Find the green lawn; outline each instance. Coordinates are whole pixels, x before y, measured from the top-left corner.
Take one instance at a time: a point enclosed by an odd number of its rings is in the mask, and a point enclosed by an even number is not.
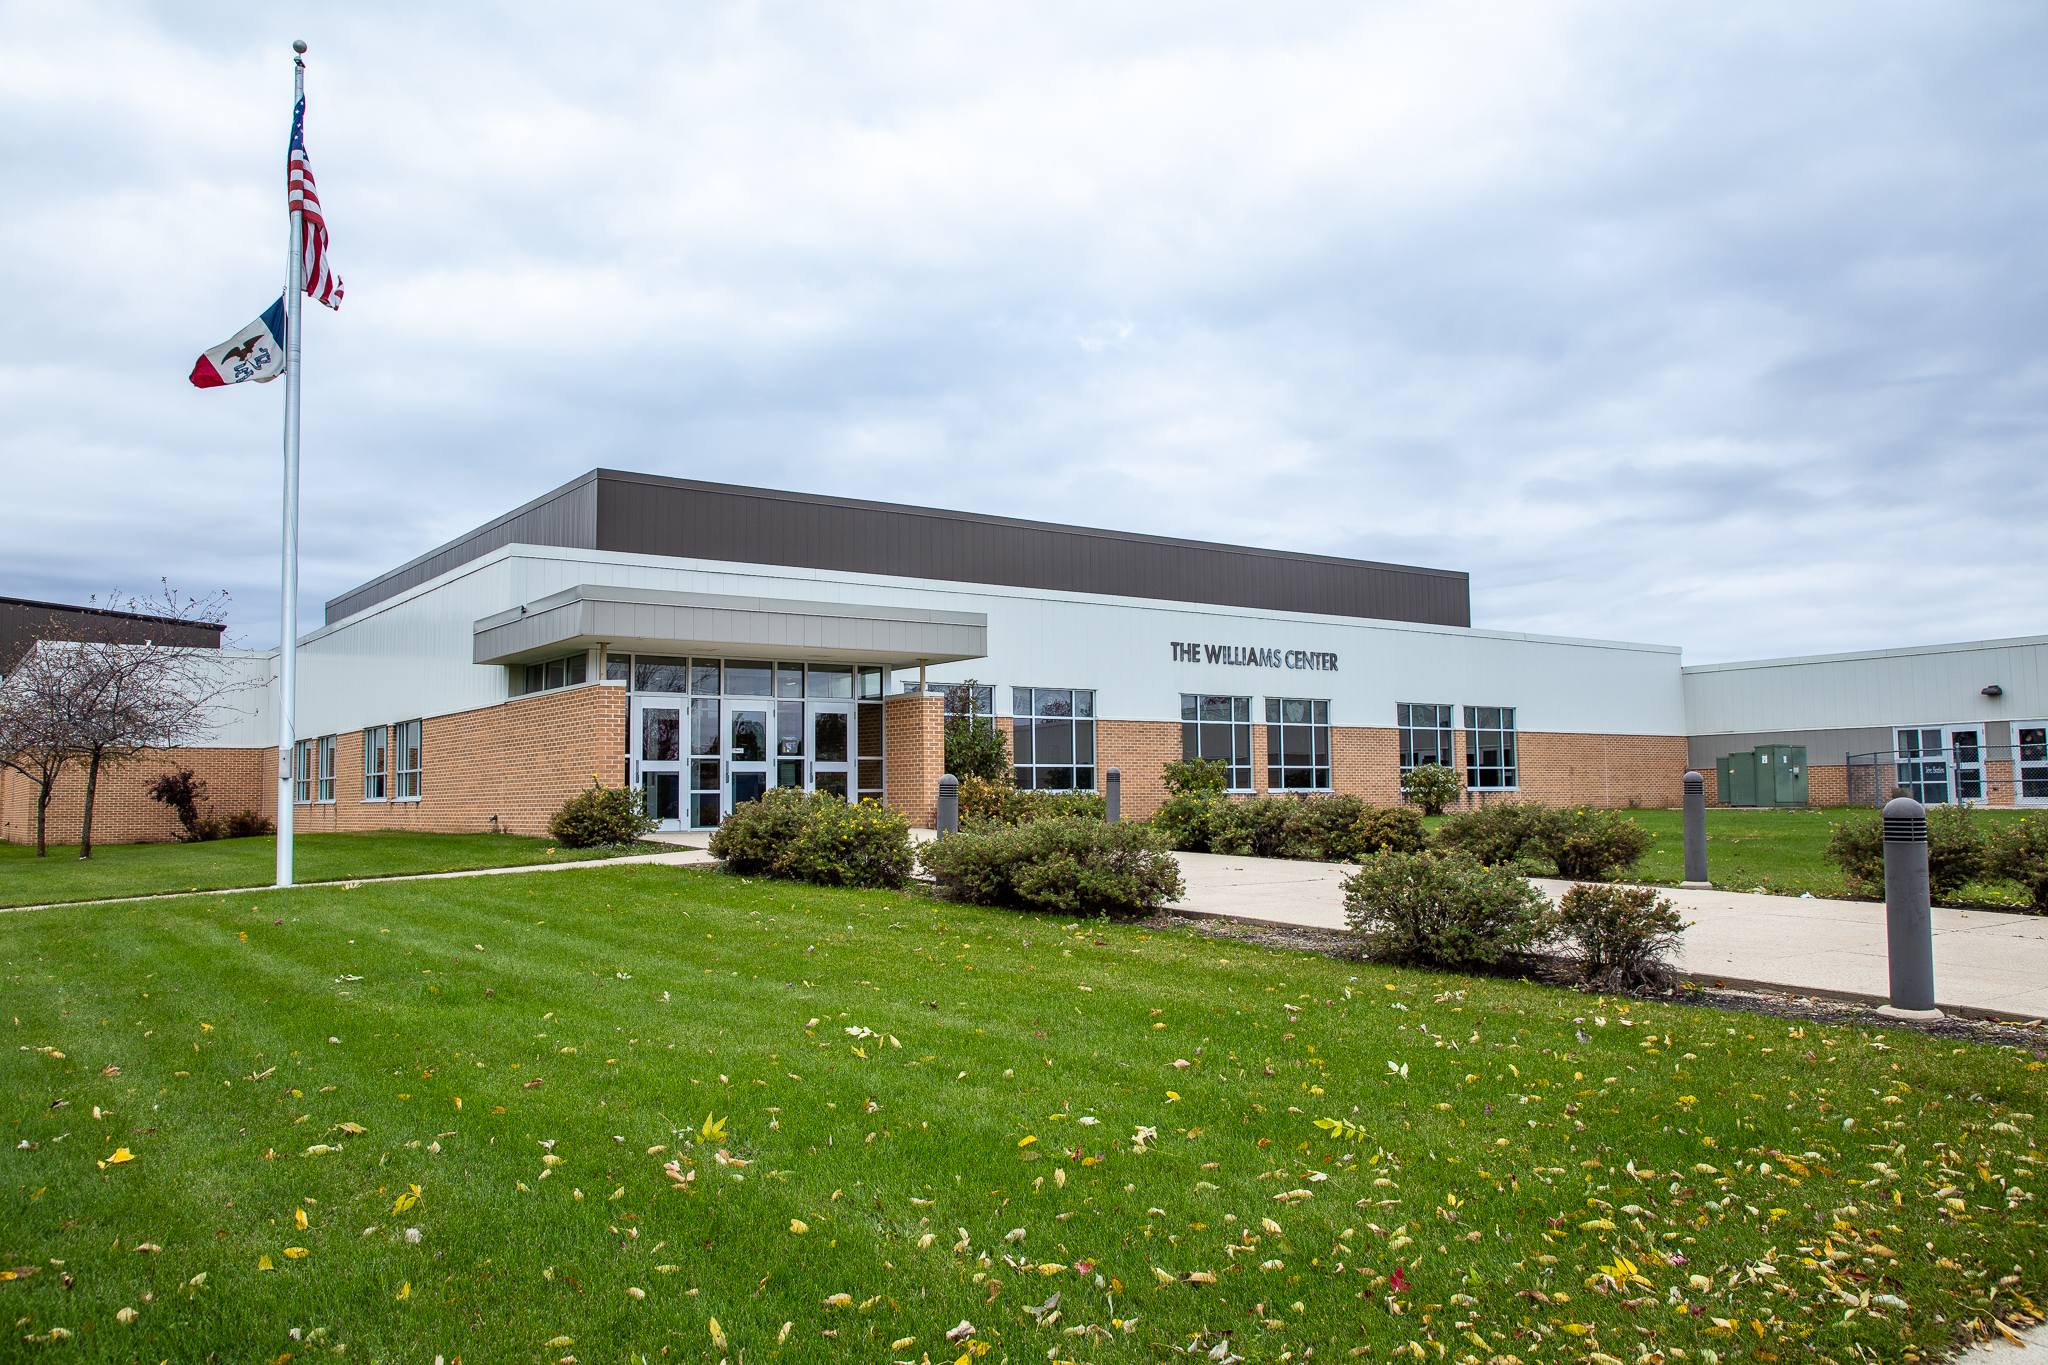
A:
[[[19,1340],[67,1330],[62,1360],[272,1361],[337,1355],[362,1361],[817,1361],[1162,1362],[1178,1351],[1263,1362],[1385,1360],[1648,1362],[1916,1360],[2044,1287],[2037,1208],[2043,1063],[2028,1052],[1590,997],[1512,982],[1390,970],[1139,926],[1063,923],[886,894],[823,890],[645,865],[584,873],[314,889],[0,915],[7,1212],[2,1264],[38,1272],[0,1285]]]
[[[77,846],[50,846],[47,858],[36,858],[34,847],[0,842],[0,907],[273,884],[275,880],[275,838],[262,837],[189,844],[96,845],[91,860],[80,862]],[[496,834],[450,834],[378,831],[361,833],[301,834],[294,838],[295,881],[302,883],[586,859],[617,854],[615,850],[583,851],[558,848],[552,840]]]
[[[1844,898],[1850,894],[1841,871],[1824,856],[1833,824],[1872,815],[1865,807],[1802,810],[1707,810],[1706,817],[1710,880],[1721,889],[1797,895],[1807,891],[1820,898]],[[1651,851],[1630,875],[1632,880],[1676,887],[1683,875],[1682,813],[1670,810],[1642,810],[1628,813],[1657,838]],[[1971,884],[1960,899],[1963,904],[2025,908],[2031,898],[2015,884],[2002,882]],[[2020,819],[2030,812],[1980,809],[1973,813],[1988,828]]]

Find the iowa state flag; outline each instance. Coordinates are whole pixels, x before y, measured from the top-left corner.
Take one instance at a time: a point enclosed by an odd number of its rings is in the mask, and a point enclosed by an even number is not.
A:
[[[188,378],[195,387],[206,388],[251,381],[267,382],[285,371],[285,300],[281,297],[254,321],[226,342],[202,354]]]

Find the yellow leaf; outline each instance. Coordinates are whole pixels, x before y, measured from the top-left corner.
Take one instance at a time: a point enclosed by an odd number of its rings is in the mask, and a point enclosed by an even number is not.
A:
[[[307,1248],[301,1247],[286,1247],[282,1253],[289,1259],[302,1259],[310,1254]]]
[[[1028,1146],[1037,1142],[1035,1135],[1027,1135],[1018,1142],[1017,1147],[1022,1148]]]
[[[403,1282],[400,1289],[395,1296],[395,1300],[402,1301],[409,1299],[411,1295],[411,1287],[409,1282]]]
[[[566,1335],[559,1335],[546,1341],[544,1345],[551,1348],[558,1348],[574,1346],[574,1339]]]
[[[1609,1219],[1601,1218],[1587,1221],[1578,1225],[1582,1231],[1607,1231],[1615,1229],[1615,1224]]]
[[[712,1114],[708,1112],[699,1136],[701,1142],[722,1142],[726,1140],[725,1119],[714,1120]]]
[[[808,1225],[800,1219],[791,1218],[789,1226],[790,1232],[797,1235],[802,1235],[809,1231]]]
[[[727,1350],[727,1340],[721,1327],[715,1317],[708,1320],[708,1331],[715,1350],[722,1351]]]
[[[915,1344],[917,1339],[913,1337],[904,1337],[892,1342],[889,1349],[893,1352],[903,1350]]]
[[[259,1257],[258,1268],[259,1271],[271,1271],[275,1269],[275,1265],[272,1259],[269,1255],[265,1254]]]
[[[106,1164],[111,1165],[122,1164],[134,1160],[135,1156],[129,1149],[124,1146],[116,1149],[114,1153],[106,1159]]]
[[[1164,1093],[1169,1101],[1179,1101],[1182,1097],[1176,1092],[1168,1090]]]
[[[823,1299],[823,1305],[828,1308],[839,1308],[851,1306],[853,1301],[849,1293],[837,1293]]]

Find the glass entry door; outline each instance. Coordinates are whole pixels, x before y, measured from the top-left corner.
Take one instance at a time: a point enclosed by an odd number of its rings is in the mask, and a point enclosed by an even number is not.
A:
[[[730,809],[764,796],[769,782],[769,714],[766,703],[728,702],[728,768],[730,791]]]
[[[2048,805],[2048,721],[2023,721],[2012,724],[2013,785],[2016,805]]]
[[[852,786],[852,704],[814,703],[810,707],[813,790],[847,800]]]
[[[1910,796],[1924,805],[1945,805],[1950,803],[1950,775],[1947,750],[1943,743],[1943,730],[1936,727],[1897,730],[1897,785],[1906,789]]]
[[[680,699],[652,698],[634,702],[632,730],[637,771],[646,812],[658,821],[659,830],[681,829],[682,733]]]

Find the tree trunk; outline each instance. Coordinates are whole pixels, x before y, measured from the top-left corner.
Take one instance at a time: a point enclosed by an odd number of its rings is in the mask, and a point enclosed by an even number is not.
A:
[[[41,781],[38,796],[36,819],[37,858],[47,857],[46,831],[48,807],[52,799],[56,777],[53,773]]]
[[[81,839],[80,860],[89,860],[92,852],[91,840],[97,775],[101,761],[101,754],[95,749],[89,761]]]

